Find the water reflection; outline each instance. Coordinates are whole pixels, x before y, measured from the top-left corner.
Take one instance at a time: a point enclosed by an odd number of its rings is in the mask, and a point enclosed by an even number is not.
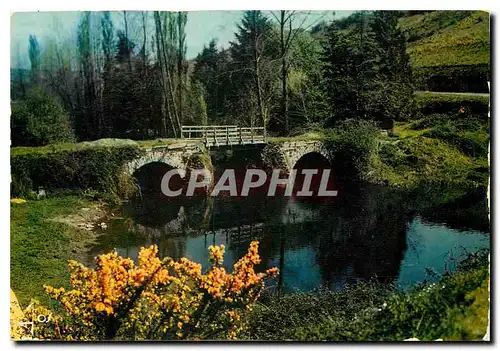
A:
[[[450,257],[489,246],[489,235],[485,233],[488,224],[480,223],[475,226],[479,230],[459,231],[455,228],[468,219],[452,220],[455,230],[446,225],[448,219],[437,215],[441,212],[422,199],[410,199],[407,194],[379,187],[354,187],[342,190],[342,195],[328,202],[316,203],[293,197],[270,197],[257,195],[245,198],[227,197],[201,197],[170,199],[151,196],[125,204],[121,211],[122,217],[113,219],[97,245],[91,251],[91,257],[116,247],[120,254],[136,258],[140,246],[157,244],[161,255],[179,258],[183,256],[201,263],[208,263],[207,246],[214,244],[226,244],[225,268],[231,269],[233,263],[245,253],[251,240],[259,240],[262,260],[259,271],[276,265],[282,273],[274,284],[280,291],[311,290],[323,284],[335,290],[360,279],[367,280],[373,278],[383,282],[394,283],[404,288],[431,277],[427,274],[429,268],[439,274],[444,272]],[[469,199],[469,211],[463,207],[451,217],[472,216],[479,223],[483,217],[482,207]]]

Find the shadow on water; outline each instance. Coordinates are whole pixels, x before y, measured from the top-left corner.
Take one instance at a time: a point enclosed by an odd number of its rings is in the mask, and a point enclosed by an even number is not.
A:
[[[183,256],[204,264],[208,262],[207,246],[214,244],[226,244],[225,268],[230,269],[236,260],[245,253],[251,240],[260,240],[261,270],[275,266],[280,268],[281,273],[274,285],[284,292],[297,290],[306,291],[324,285],[337,289],[359,280],[375,279],[405,288],[432,277],[428,275],[429,270],[442,275],[449,267],[446,261],[489,246],[489,225],[481,194],[468,194],[464,199],[456,199],[439,206],[402,192],[380,187],[348,185],[336,197],[327,202],[313,202],[295,197],[269,197],[259,194],[249,197],[191,197],[167,198],[162,195],[151,195],[126,203],[120,210],[121,216],[111,220],[99,242],[90,252],[91,256],[116,248],[120,254],[136,258],[140,247],[154,244],[158,245],[160,255],[178,258]]]
[[[279,267],[281,273],[272,286],[282,292],[313,290],[322,284],[336,290],[356,281],[374,279],[386,283],[392,283],[403,289],[422,281],[435,279],[454,267],[449,262],[455,262],[468,253],[489,247],[489,222],[485,189],[458,196],[443,189],[421,189],[411,193],[389,188],[339,182],[333,169],[331,180],[339,196],[324,198],[295,196],[267,196],[266,192],[257,189],[247,197],[231,197],[226,191],[215,197],[202,196],[166,198],[159,190],[162,175],[167,171],[164,165],[155,164],[136,175],[143,190],[143,196],[124,204],[116,213],[96,245],[89,253],[89,258],[116,248],[119,254],[136,259],[140,247],[157,244],[161,256],[184,257],[208,265],[207,246],[214,244],[224,244],[226,248],[224,265],[229,271],[237,259],[243,256],[252,240],[260,240],[261,263],[258,268],[259,272],[271,267]],[[246,167],[258,165],[257,152],[243,156],[227,151],[213,157],[216,179],[234,159],[244,160],[236,172],[239,194]],[[297,162],[295,169],[332,167],[320,155],[312,153]]]

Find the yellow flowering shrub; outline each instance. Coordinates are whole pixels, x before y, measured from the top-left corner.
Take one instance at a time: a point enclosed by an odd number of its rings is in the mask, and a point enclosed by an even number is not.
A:
[[[11,199],[10,200],[11,204],[25,204],[27,201],[25,199],[19,198],[13,198]]]
[[[133,260],[119,256],[116,252],[100,255],[97,259],[95,268],[88,268],[78,262],[70,261],[69,265],[71,272],[68,289],[45,286],[45,292],[64,307],[64,312],[57,315],[41,307],[33,307],[38,312],[51,315],[50,320],[45,320],[41,327],[37,321],[33,310],[25,314],[26,319],[38,326],[25,331],[38,339],[85,340],[144,340],[237,338],[245,326],[242,311],[252,308],[264,286],[264,279],[278,275],[278,269],[272,268],[263,273],[255,273],[254,266],[259,263],[258,242],[254,241],[250,245],[247,254],[234,264],[232,273],[226,272],[222,265],[225,246],[210,246],[209,250],[211,267],[203,274],[201,265],[182,257],[178,262],[168,257],[160,260],[157,255],[158,251],[156,246],[141,249],[136,266]]]

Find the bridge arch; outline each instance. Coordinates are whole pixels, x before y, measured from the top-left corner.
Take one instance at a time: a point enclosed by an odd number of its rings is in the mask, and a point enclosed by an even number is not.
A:
[[[293,165],[293,169],[301,169],[322,168],[328,168],[332,166],[331,162],[328,157],[321,153],[316,151],[312,151],[306,153],[299,158]]]
[[[205,151],[203,144],[194,142],[187,143],[178,143],[165,146],[148,149],[143,152],[141,156],[131,161],[124,166],[124,171],[128,176],[133,178],[140,187],[142,191],[151,191],[158,194],[161,190],[161,181],[166,172],[172,169],[186,170],[188,179],[190,170],[202,168],[211,168],[211,165],[204,164],[207,162],[200,162]]]
[[[132,175],[140,189],[142,194],[160,194],[161,190],[161,183],[164,175],[170,170],[175,168],[165,163],[153,161],[145,164],[140,167],[136,169]],[[179,181],[180,185],[184,182]]]
[[[271,145],[270,144],[265,147],[263,151],[263,159],[266,160],[267,165],[272,167],[279,168],[287,172],[295,168],[297,162],[307,155],[314,157],[321,156],[321,158],[333,165],[333,157],[322,141],[293,141],[291,142],[287,142]]]

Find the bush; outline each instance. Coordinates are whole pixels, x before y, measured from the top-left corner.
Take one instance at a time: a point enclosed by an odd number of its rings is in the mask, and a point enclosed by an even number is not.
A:
[[[329,135],[329,139],[325,143],[328,150],[333,153],[332,159],[335,159],[335,164],[340,177],[358,177],[364,180],[368,171],[369,162],[372,155],[376,149],[377,141],[377,137],[380,132],[375,122],[366,120],[348,119],[337,124]]]
[[[479,340],[484,336],[488,322],[489,274],[487,257],[484,253],[472,255],[463,262],[456,273],[444,275],[437,284],[422,283],[409,291],[398,291],[391,286],[370,282],[360,282],[337,291],[324,289],[306,293],[297,293],[279,297],[272,297],[256,306],[249,314],[249,327],[245,337],[251,340],[322,341],[401,341],[405,339],[417,337],[421,340],[435,340],[439,338],[446,340]]]
[[[35,88],[27,94],[25,101],[12,103],[11,130],[12,146],[24,145],[29,146],[39,146],[59,142],[71,142],[75,139],[69,118],[59,102],[52,96],[40,88]]]
[[[13,180],[11,186],[11,196],[24,197],[29,191],[44,187],[47,191],[64,190],[82,190],[91,189],[110,194],[119,195],[129,192],[132,185],[123,176],[123,168],[125,164],[139,156],[141,151],[137,146],[125,146],[123,147],[89,147],[78,149],[62,149],[50,152],[44,148],[27,150],[23,148],[18,150],[13,149],[11,157],[11,172]]]
[[[489,64],[477,64],[475,65],[461,65],[439,66],[422,66],[413,68],[413,76],[416,88],[419,90],[427,91],[450,92],[464,92],[489,93],[488,88],[487,81],[491,81],[491,76]]]
[[[354,285],[350,285],[339,291],[333,291],[325,289],[304,293],[298,293],[277,297],[273,297],[261,304],[257,305],[253,312],[249,312],[249,327],[245,338],[252,340],[320,341],[334,340],[341,341],[368,340],[373,328],[374,317],[378,313],[378,309],[387,299],[391,290],[384,286],[374,283],[361,283]]]
[[[168,257],[161,260],[157,257],[158,250],[156,246],[141,249],[136,266],[131,259],[118,256],[116,252],[100,255],[97,260],[95,269],[90,269],[74,261],[70,261],[71,276],[69,282],[71,290],[46,286],[45,291],[65,308],[61,315],[42,307],[36,307],[38,314],[29,309],[25,315],[29,322],[36,323],[31,336],[39,339],[76,340],[145,340],[237,338],[246,325],[241,312],[251,309],[264,286],[264,279],[278,274],[275,267],[260,274],[255,273],[254,266],[260,263],[257,241],[250,244],[247,254],[234,264],[233,273],[227,273],[222,266],[224,246],[209,247],[211,267],[202,275],[201,265],[183,258],[177,262]],[[42,324],[32,316],[40,314],[51,317],[50,321]],[[25,332],[30,335],[29,327]]]
[[[422,131],[421,135],[424,136],[443,140],[454,146],[459,148],[466,155],[472,157],[487,157],[488,153],[489,137],[489,120],[485,120],[482,116],[475,115],[459,116],[452,116],[444,114],[431,114],[417,121],[412,122],[411,126],[411,130]]]
[[[416,337],[422,340],[433,340],[440,338],[447,340],[479,340],[485,335],[488,322],[489,296],[488,288],[489,284],[489,274],[488,265],[483,262],[481,267],[468,271],[464,271],[443,277],[439,283],[420,286],[407,293],[400,292],[393,295],[387,302],[387,308],[383,310],[376,327],[378,330],[376,339],[400,340],[412,337]]]
[[[465,154],[472,157],[487,157],[488,154],[489,138],[488,134],[477,131],[460,131],[458,126],[452,123],[448,123],[434,128],[430,131],[424,134],[426,136],[443,140],[457,147]]]
[[[408,188],[413,188],[419,186],[431,186],[429,185],[459,187],[465,189],[471,189],[488,185],[488,168],[483,167],[481,162],[464,155],[458,148],[442,140],[420,136],[395,141],[391,144],[381,144],[379,151],[371,160],[370,166],[372,171],[369,175],[369,180],[373,182]]]

